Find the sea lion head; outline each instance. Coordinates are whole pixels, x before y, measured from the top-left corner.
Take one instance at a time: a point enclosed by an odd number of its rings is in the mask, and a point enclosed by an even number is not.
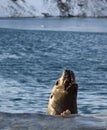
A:
[[[59,115],[64,111],[68,109],[70,110],[71,114],[73,114],[77,113],[77,95],[78,85],[76,84],[74,72],[70,70],[65,70],[62,74],[60,78],[60,79],[57,80],[51,93],[48,106],[48,110],[47,113],[51,115]]]

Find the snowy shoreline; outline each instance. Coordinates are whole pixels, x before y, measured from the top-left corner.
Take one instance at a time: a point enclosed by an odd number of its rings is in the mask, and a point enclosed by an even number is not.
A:
[[[37,1],[33,0],[28,1],[30,0],[0,0],[0,18],[4,18],[25,17],[23,18],[28,17],[86,17],[103,18],[107,17],[107,1],[105,0],[70,0],[41,0]]]

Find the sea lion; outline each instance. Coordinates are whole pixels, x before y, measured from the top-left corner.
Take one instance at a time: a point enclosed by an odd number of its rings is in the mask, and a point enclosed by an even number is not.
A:
[[[57,80],[52,90],[49,101],[48,107],[47,114],[52,115],[61,115],[61,112],[63,116],[64,111],[66,114],[66,111],[70,111],[71,114],[76,114],[77,112],[77,96],[78,86],[75,80],[75,76],[73,72],[74,71],[69,70],[65,70],[62,74],[62,77],[61,75],[60,79]]]

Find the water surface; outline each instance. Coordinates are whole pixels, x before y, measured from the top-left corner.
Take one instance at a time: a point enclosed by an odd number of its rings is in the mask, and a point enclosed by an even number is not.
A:
[[[78,107],[79,113],[84,113],[88,114],[93,113],[98,114],[107,113],[107,52],[107,33],[101,32],[95,33],[97,32],[80,32],[80,30],[76,31],[76,32],[68,30],[64,31],[59,30],[55,31],[52,30],[48,31],[44,29],[40,30],[36,28],[32,30],[30,27],[34,25],[30,24],[26,29],[22,28],[22,22],[24,19],[12,22],[11,20],[0,20],[0,24],[4,22],[5,27],[0,25],[1,26],[0,33],[0,111],[11,112],[30,112],[30,113],[34,112],[45,113],[47,106],[50,93],[55,81],[59,78],[61,74],[64,69],[72,69],[75,73],[77,82],[79,86],[78,101]],[[55,26],[55,21],[51,19]],[[9,27],[13,29],[5,29]],[[33,22],[37,20],[31,21]],[[41,23],[37,23],[41,25]]]
[[[17,29],[34,30],[43,30],[60,31],[69,31],[86,32],[107,32],[107,18],[60,18],[56,17],[58,18],[20,18],[0,19],[0,28],[4,28]]]

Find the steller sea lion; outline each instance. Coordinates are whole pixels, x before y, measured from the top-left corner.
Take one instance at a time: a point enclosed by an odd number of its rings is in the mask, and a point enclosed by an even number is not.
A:
[[[63,116],[63,113],[69,113],[69,110],[71,114],[76,114],[77,112],[77,96],[78,86],[75,80],[75,76],[73,72],[74,71],[69,70],[65,70],[62,74],[61,78],[58,80],[56,82],[52,90],[49,101],[48,107],[47,114],[54,115],[60,115],[62,114]]]

